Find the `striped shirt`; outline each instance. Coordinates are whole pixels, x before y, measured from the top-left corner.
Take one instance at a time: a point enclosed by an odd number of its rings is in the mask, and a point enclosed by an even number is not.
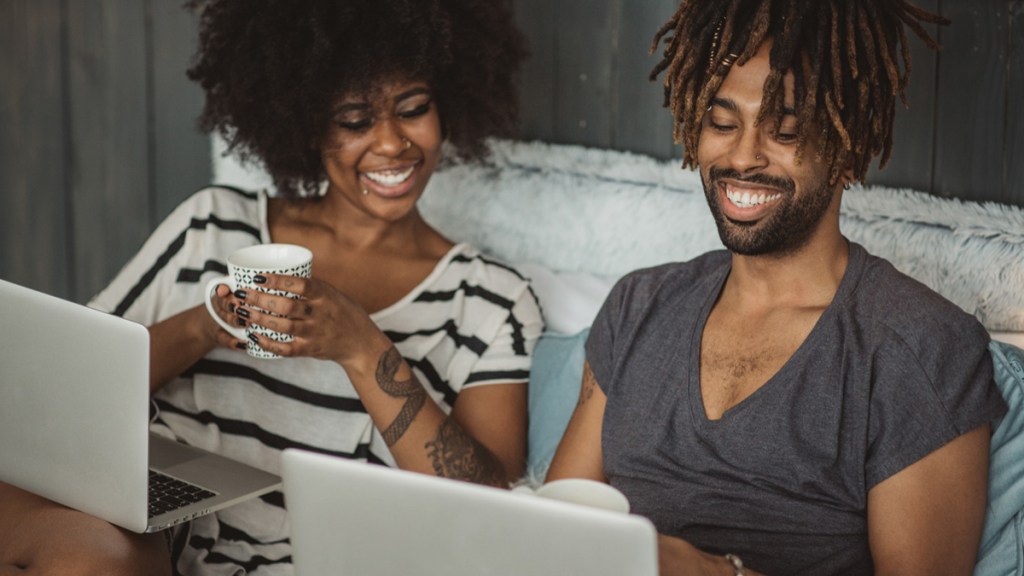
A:
[[[394,466],[394,461],[344,371],[336,363],[307,358],[258,360],[238,351],[217,348],[155,394],[153,430],[278,474],[280,452],[289,446]],[[512,268],[487,258],[461,243],[450,249],[427,278],[398,302],[369,316],[395,345],[434,400],[447,414],[461,389],[488,384],[527,383],[532,350],[543,328],[539,305],[526,280]],[[212,186],[198,192],[181,204],[154,232],[140,251],[89,305],[149,325],[201,304],[206,281],[226,273],[226,257],[239,248],[271,241],[267,220],[268,195]],[[182,573],[199,575],[292,574],[287,520],[280,491],[193,521],[177,566]]]

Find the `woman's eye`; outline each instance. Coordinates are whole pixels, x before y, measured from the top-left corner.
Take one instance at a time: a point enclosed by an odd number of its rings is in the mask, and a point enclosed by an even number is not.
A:
[[[776,135],[775,139],[779,142],[784,144],[793,143],[797,141],[797,134],[793,133],[783,133],[781,132]]]
[[[709,121],[709,126],[717,132],[727,132],[733,128],[733,126],[728,124],[721,124],[713,121]]]
[[[338,120],[337,123],[343,129],[351,131],[363,131],[370,127],[371,121],[367,119],[359,119],[357,120]]]
[[[430,109],[431,103],[427,102],[407,111],[403,111],[398,114],[401,118],[413,118],[421,116],[427,113]]]

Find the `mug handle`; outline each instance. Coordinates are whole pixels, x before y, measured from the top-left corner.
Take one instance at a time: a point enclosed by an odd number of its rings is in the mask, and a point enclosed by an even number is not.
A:
[[[212,299],[216,292],[217,285],[226,284],[234,291],[235,290],[233,278],[230,276],[222,276],[210,280],[206,285],[205,293],[205,304],[208,311],[214,320],[225,330],[237,339],[243,340],[247,340],[247,334],[245,328],[230,325],[224,320],[219,315],[215,310],[212,303]]]

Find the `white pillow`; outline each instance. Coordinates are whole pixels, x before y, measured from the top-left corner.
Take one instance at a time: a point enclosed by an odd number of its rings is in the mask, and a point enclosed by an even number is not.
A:
[[[546,330],[562,334],[575,334],[590,327],[596,315],[618,277],[578,273],[556,272],[542,265],[531,263],[515,264],[516,269],[530,279],[534,292],[539,300],[546,324]]]

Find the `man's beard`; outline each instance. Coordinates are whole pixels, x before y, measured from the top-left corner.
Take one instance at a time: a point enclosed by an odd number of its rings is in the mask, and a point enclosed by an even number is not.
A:
[[[760,174],[744,177],[734,169],[722,169],[711,167],[707,179],[701,178],[705,194],[723,245],[733,253],[752,256],[771,254],[781,256],[795,252],[806,244],[829,208],[833,194],[826,179],[810,183],[805,194],[799,199],[794,199],[795,184],[792,180]],[[751,223],[731,221],[725,216],[721,206],[722,198],[719,194],[716,183],[723,178],[776,188],[782,192],[782,196],[766,218]]]

